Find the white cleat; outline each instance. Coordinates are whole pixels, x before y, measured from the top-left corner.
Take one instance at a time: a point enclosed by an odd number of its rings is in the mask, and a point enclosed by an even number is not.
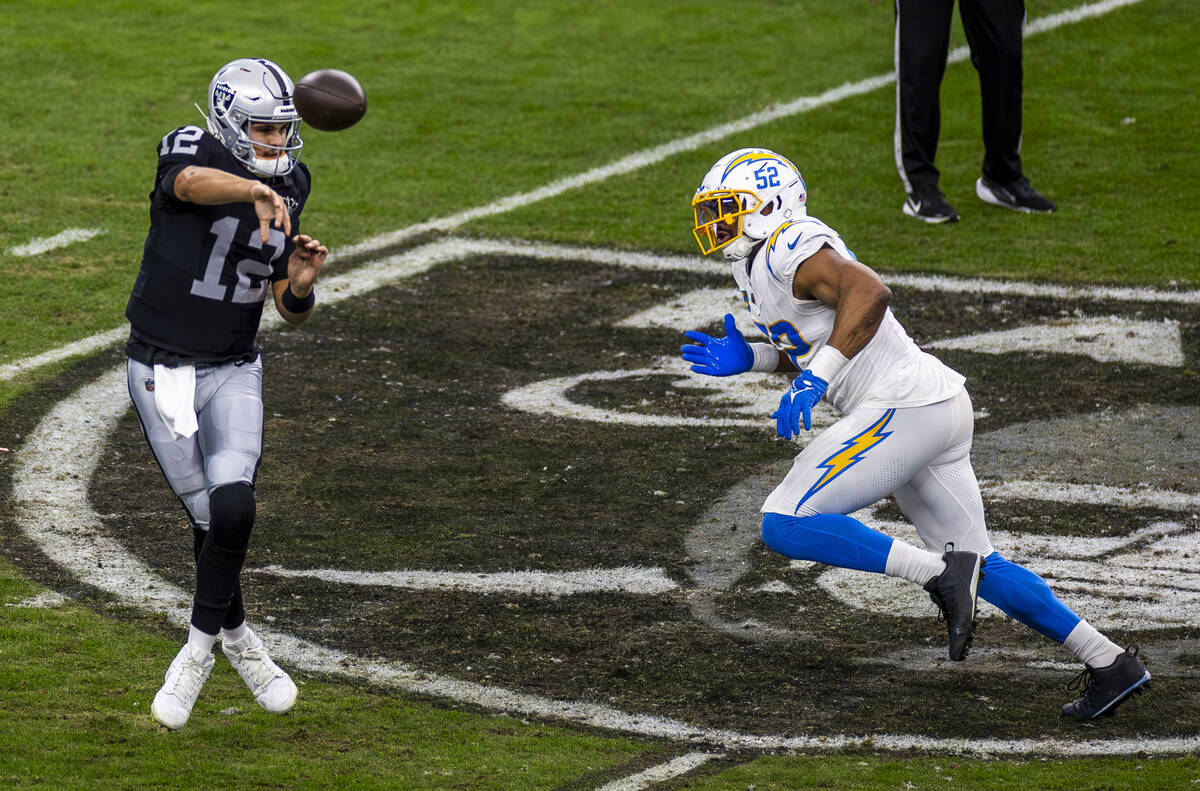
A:
[[[165,683],[156,694],[151,706],[152,717],[165,727],[173,730],[182,728],[188,721],[195,702],[215,663],[214,657],[209,653],[200,658],[192,653],[189,645],[185,643],[169,667],[165,677]]]
[[[286,713],[294,706],[298,693],[297,687],[288,674],[272,661],[262,642],[252,630],[238,642],[234,643],[222,641],[222,651],[250,689],[259,705],[270,712],[279,714]]]

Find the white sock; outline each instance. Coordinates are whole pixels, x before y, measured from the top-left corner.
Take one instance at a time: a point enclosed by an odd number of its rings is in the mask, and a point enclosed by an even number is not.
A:
[[[1085,620],[1081,620],[1063,642],[1063,646],[1074,654],[1087,665],[1096,668],[1102,668],[1111,665],[1119,655],[1123,653],[1122,649],[1094,628]]]
[[[243,621],[240,625],[232,629],[222,629],[222,641],[227,644],[237,643],[244,639],[250,632],[247,622]]]
[[[197,658],[201,658],[211,653],[216,639],[216,635],[210,635],[200,630],[193,625],[189,627],[189,633],[187,642],[191,650],[192,655]]]
[[[885,573],[890,576],[899,577],[923,586],[931,579],[941,574],[947,566],[940,554],[918,548],[897,539],[892,543],[885,565]]]

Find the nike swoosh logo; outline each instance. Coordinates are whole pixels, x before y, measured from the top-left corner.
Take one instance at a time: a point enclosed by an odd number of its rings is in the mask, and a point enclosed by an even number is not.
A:
[[[802,238],[798,236],[793,242],[786,245],[789,250],[794,250],[797,245]]]

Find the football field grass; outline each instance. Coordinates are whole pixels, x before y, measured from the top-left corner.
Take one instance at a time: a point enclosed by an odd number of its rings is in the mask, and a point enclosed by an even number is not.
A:
[[[446,233],[678,255],[694,254],[689,200],[699,178],[720,154],[756,144],[787,154],[805,174],[810,212],[838,229],[861,260],[886,274],[913,273],[1182,290],[1200,289],[1200,226],[1196,221],[1200,110],[1192,96],[1200,66],[1192,0],[1141,0],[1070,18],[1074,0],[1029,0],[1029,21],[1060,20],[1026,40],[1023,159],[1034,184],[1058,201],[1061,211],[1048,217],[1019,216],[984,206],[972,194],[981,154],[978,83],[968,61],[951,64],[943,87],[942,188],[964,216],[954,227],[927,227],[901,216],[902,192],[892,156],[894,86],[883,80],[892,68],[892,6],[805,2],[598,3],[581,7],[532,1],[367,4],[349,15],[336,3],[242,4],[32,2],[0,7],[0,62],[11,77],[0,85],[0,250],[4,251],[0,314],[0,433],[0,540],[21,544],[10,488],[24,438],[51,406],[113,359],[113,347],[17,371],[13,365],[124,326],[123,308],[139,262],[158,140],[176,126],[195,123],[212,71],[238,56],[268,56],[297,77],[322,67],[355,73],[368,93],[369,110],[360,125],[338,134],[306,130],[303,158],[315,175],[303,227],[334,250],[327,274],[343,274]],[[208,708],[180,733],[164,732],[147,710],[177,640],[176,627],[77,584],[49,594],[47,569],[10,549],[0,561],[0,784],[20,788],[160,788],[164,787],[494,789],[748,789],[820,788],[1175,789],[1200,783],[1196,756],[966,756],[935,750],[896,754],[870,748],[762,756],[522,716],[318,674],[300,674],[302,702],[284,719],[259,711],[229,667],[219,665],[202,698],[240,703]],[[28,255],[23,247],[76,228],[88,239]],[[652,771],[695,753],[694,768]],[[1104,737],[1125,737],[1118,717],[1105,725]],[[304,330],[322,333],[318,315]],[[465,287],[463,299],[487,299]]]

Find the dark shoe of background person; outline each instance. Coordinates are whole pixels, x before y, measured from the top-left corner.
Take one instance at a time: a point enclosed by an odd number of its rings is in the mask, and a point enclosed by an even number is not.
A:
[[[976,181],[976,194],[983,201],[991,205],[1027,213],[1052,213],[1057,209],[1056,204],[1033,188],[1027,178],[1023,176],[1004,186],[982,176]]]
[[[905,215],[913,217],[924,222],[934,224],[957,221],[959,217],[958,212],[946,200],[943,194],[938,189],[933,189],[909,194],[902,210]]]

